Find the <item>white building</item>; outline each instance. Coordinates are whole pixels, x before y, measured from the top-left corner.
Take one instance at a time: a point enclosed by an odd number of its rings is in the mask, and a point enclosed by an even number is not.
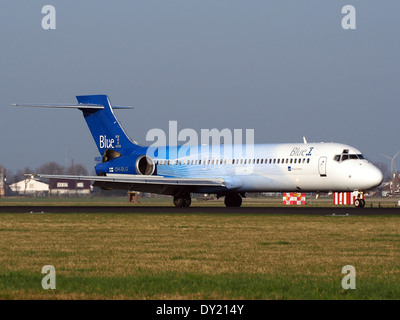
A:
[[[89,180],[78,180],[60,179],[52,178],[49,182],[49,191],[50,195],[56,195],[61,196],[65,195],[72,196],[89,196],[93,188]]]
[[[10,189],[14,192],[17,192],[18,195],[47,195],[49,191],[49,185],[45,183],[38,181],[34,179],[29,178],[27,179],[26,179],[10,185]]]

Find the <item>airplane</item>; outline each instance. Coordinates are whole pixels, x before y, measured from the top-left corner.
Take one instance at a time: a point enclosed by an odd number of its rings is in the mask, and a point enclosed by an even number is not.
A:
[[[81,110],[101,156],[101,161],[95,167],[96,176],[81,176],[36,174],[41,178],[57,178],[92,181],[94,186],[109,190],[117,189],[168,195],[173,196],[173,202],[176,207],[189,207],[191,203],[191,194],[200,193],[216,194],[218,198],[223,196],[226,207],[240,207],[247,192],[332,192],[358,192],[354,205],[358,207],[365,207],[364,192],[380,185],[383,178],[381,171],[366,159],[360,151],[353,147],[339,143],[308,143],[304,138],[304,143],[262,144],[255,144],[250,147],[245,144],[222,144],[218,154],[209,146],[199,145],[189,146],[143,146],[128,137],[114,114],[113,109],[130,108],[124,107],[112,106],[107,95],[82,95],[76,97],[78,104],[14,104],[14,106],[70,108]]]

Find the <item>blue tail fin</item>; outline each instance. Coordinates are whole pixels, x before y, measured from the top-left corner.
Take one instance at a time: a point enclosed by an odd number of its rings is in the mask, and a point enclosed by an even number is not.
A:
[[[116,151],[122,155],[128,154],[135,150],[139,145],[135,142],[129,139],[129,138],[124,131],[115,116],[109,99],[106,95],[85,95],[85,96],[76,96],[79,104],[90,105],[99,105],[105,107],[100,109],[90,108],[85,107],[80,108],[83,113],[84,117],[99,151],[101,155],[104,155],[106,150],[109,149]]]

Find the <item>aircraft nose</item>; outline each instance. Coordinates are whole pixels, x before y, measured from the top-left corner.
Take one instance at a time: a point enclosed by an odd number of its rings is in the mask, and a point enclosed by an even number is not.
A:
[[[377,167],[373,166],[372,166],[369,171],[368,176],[368,180],[370,181],[371,187],[372,188],[379,186],[382,183],[383,179],[383,175],[381,171]]]

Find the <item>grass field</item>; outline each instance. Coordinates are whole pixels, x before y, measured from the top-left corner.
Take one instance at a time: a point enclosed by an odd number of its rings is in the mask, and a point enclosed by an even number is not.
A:
[[[110,214],[0,214],[0,298],[5,299],[400,299],[400,216],[321,216],[213,214]],[[53,265],[56,270],[56,290],[44,290],[41,285],[42,277],[41,270],[44,265]],[[341,284],[343,277],[341,270],[344,265],[353,265],[356,270],[356,290],[344,290]]]
[[[0,206],[28,206],[32,205],[43,206],[133,206],[137,207],[144,206],[169,206],[173,207],[172,197],[168,196],[154,197],[149,198],[141,197],[138,198],[139,203],[130,203],[127,196],[104,197],[98,196],[90,197],[6,197],[0,198]],[[253,197],[243,198],[243,206],[266,206],[270,207],[277,206],[282,206],[282,197]],[[386,198],[376,197],[368,197],[366,200],[366,206],[380,207],[399,207],[399,197]],[[334,207],[332,196],[316,198],[308,196],[306,202],[306,206],[316,207],[321,206],[326,207],[330,206]],[[216,207],[225,207],[224,202],[224,198],[203,201],[199,198],[192,198],[191,206],[200,207],[205,207],[209,206]]]

